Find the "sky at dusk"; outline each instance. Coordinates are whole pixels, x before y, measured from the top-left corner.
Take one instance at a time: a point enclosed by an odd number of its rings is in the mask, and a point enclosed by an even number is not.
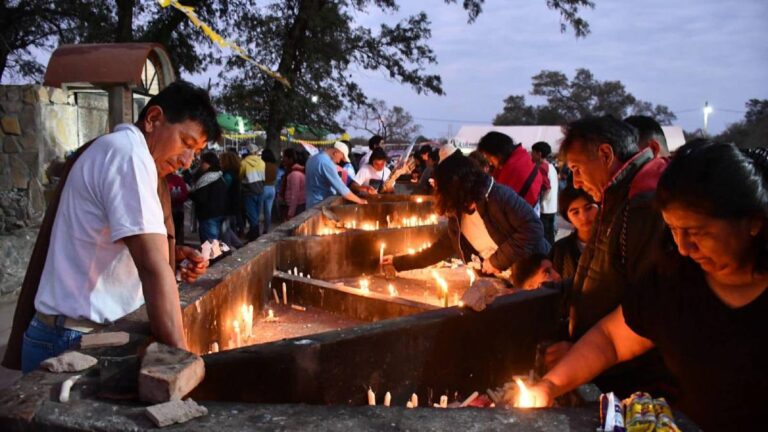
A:
[[[467,14],[459,5],[447,5],[441,0],[401,1],[401,10],[395,15],[386,15],[375,9],[356,17],[360,23],[377,27],[382,22],[393,23],[405,16],[425,9],[432,23],[431,45],[440,63],[428,69],[441,75],[446,96],[419,96],[410,88],[390,80],[386,74],[356,69],[352,72],[369,96],[406,108],[423,127],[424,136],[435,137],[455,134],[463,123],[488,123],[502,110],[504,98],[512,94],[524,94],[529,104],[544,101],[530,96],[531,77],[543,69],[561,71],[572,77],[576,68],[588,68],[598,80],[620,80],[636,98],[670,107],[678,116],[676,124],[690,131],[702,127],[704,101],[714,107],[709,126],[710,133],[719,133],[728,124],[743,119],[744,103],[751,98],[768,99],[768,0],[723,1],[719,0],[595,0],[596,8],[582,13],[591,26],[591,34],[578,40],[571,31],[561,34],[559,30],[559,14],[546,8],[545,0],[487,0],[483,12],[474,24],[467,24]]]
[[[408,86],[397,83],[382,71],[367,71],[352,65],[350,72],[370,98],[383,99],[389,106],[400,105],[411,113],[422,127],[422,134],[431,138],[452,137],[463,124],[490,124],[494,116],[502,110],[504,99],[510,95],[525,95],[528,104],[541,104],[544,100],[530,96],[531,77],[543,69],[562,71],[571,79],[577,68],[588,68],[597,80],[620,80],[636,98],[669,107],[678,117],[675,124],[690,132],[703,126],[703,104],[708,101],[714,110],[710,117],[709,133],[720,133],[727,125],[743,118],[745,102],[751,98],[768,99],[768,0],[594,0],[597,6],[580,14],[590,23],[591,33],[585,38],[576,38],[571,30],[560,34],[559,14],[546,8],[546,0],[487,0],[476,22],[468,25],[466,11],[459,5],[446,5],[443,0],[400,0],[400,11],[391,15],[374,8],[355,16],[358,23],[376,29],[384,22],[392,25],[401,19],[424,10],[431,20],[432,36],[429,42],[437,57],[439,64],[427,66],[427,71],[442,76],[445,96],[419,95]],[[182,77],[204,86],[220,78],[219,69],[213,68],[202,74]],[[36,51],[39,62],[46,64],[51,53]],[[351,134],[368,136],[367,132],[350,130]],[[222,50],[223,57],[232,54]],[[218,29],[226,37],[226,29]]]

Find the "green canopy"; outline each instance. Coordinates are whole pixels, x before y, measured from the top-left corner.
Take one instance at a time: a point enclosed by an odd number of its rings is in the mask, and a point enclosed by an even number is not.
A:
[[[240,133],[254,129],[252,123],[248,120],[242,117],[229,114],[225,113],[221,113],[217,115],[217,122],[225,131],[232,132]]]

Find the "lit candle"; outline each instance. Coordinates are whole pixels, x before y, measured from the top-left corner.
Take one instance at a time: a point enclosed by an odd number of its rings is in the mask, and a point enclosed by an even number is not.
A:
[[[369,281],[366,279],[361,278],[359,282],[360,286],[360,290],[364,293],[368,293],[369,291]]]
[[[406,408],[410,409],[414,408],[414,407],[411,401],[409,399],[406,404]]]
[[[375,394],[369,386],[369,388],[367,392],[368,405],[370,406],[374,406],[376,405],[375,398]]]
[[[393,285],[392,283],[388,284],[388,291],[390,296],[393,297],[397,296],[398,294],[398,292]]]
[[[411,226],[417,226],[417,218],[416,216],[412,216],[410,220]]]
[[[410,401],[412,405],[413,409],[414,408],[418,407],[418,397],[416,393],[413,393]]]
[[[234,333],[235,331],[234,347],[236,348],[240,346],[241,339],[240,332],[239,323],[237,320],[233,321]]]
[[[421,203],[423,202],[423,198],[421,197],[417,197],[416,199],[416,203]]]
[[[442,395],[440,398],[440,408],[447,408],[448,401],[448,397],[446,395]]]
[[[391,223],[390,220],[390,216],[388,215],[386,215],[387,228],[389,228]]]
[[[466,269],[468,270],[466,270],[469,277],[470,287],[473,285],[476,277],[474,272],[473,269],[469,268]]]
[[[385,250],[385,243],[382,242],[380,245],[380,264],[383,264],[384,248]]]
[[[386,392],[384,399],[384,406],[389,407],[391,403],[391,396],[390,392]]]
[[[515,377],[515,381],[518,387],[518,393],[517,400],[515,406],[521,408],[530,408],[535,406],[535,399],[521,379]]]
[[[303,272],[301,272],[300,271],[299,276],[303,278],[304,276],[303,277]]]
[[[213,342],[211,346],[211,351],[212,353],[216,353],[219,352],[219,346],[217,342]]]
[[[298,275],[299,274],[298,272],[298,268],[296,267],[294,267],[293,272],[294,275]]]
[[[273,309],[269,309],[268,312],[267,321],[271,322],[276,320]]]
[[[286,306],[288,304],[287,293],[287,287],[285,282],[282,283],[283,301]]]
[[[407,251],[408,254],[411,255],[415,254],[416,253],[415,249],[411,248],[408,248]]]
[[[379,230],[379,226],[380,224],[378,220],[377,220],[375,224],[375,229],[378,230]]]

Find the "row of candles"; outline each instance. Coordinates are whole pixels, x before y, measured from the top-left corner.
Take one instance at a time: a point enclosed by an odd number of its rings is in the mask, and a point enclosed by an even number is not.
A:
[[[513,406],[519,408],[528,408],[535,407],[535,398],[523,381],[519,378],[515,378],[515,383],[517,387],[517,392]],[[476,390],[468,397],[461,402],[457,407],[466,407],[480,396]],[[406,403],[406,408],[417,408],[419,405],[418,395],[414,392]],[[376,393],[369,387],[367,391],[367,401],[369,406],[376,406]],[[448,408],[448,395],[441,395],[439,403],[433,403],[433,408]],[[387,407],[391,406],[391,393],[387,391],[384,396],[383,405]],[[496,404],[491,404],[492,408]]]
[[[383,228],[392,228],[415,227],[421,226],[434,225],[438,223],[438,217],[435,213],[423,218],[416,216],[405,217],[393,219],[388,214],[386,217],[386,224]],[[365,231],[375,231],[381,229],[381,225],[379,221],[371,222],[361,222],[358,227],[358,222],[354,220],[343,224],[343,228],[329,227],[323,227],[318,230],[317,235],[321,236],[337,234],[344,232],[344,229],[357,229]]]

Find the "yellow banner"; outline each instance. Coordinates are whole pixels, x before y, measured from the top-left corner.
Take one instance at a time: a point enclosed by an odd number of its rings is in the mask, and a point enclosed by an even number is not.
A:
[[[314,140],[294,139],[290,139],[290,142],[297,143],[303,143],[312,145],[317,146],[322,146],[333,145],[339,139],[323,140]],[[244,139],[251,138],[262,137],[265,135],[262,133],[247,133],[245,134],[224,134],[223,137],[230,139]],[[280,136],[281,141],[289,141],[288,136]]]
[[[217,33],[209,26],[201,21],[195,13],[193,7],[182,5],[176,0],[158,0],[159,5],[164,8],[172,6],[186,15],[195,26],[200,29],[215,43],[223,48],[230,48],[240,57],[254,65],[264,73],[283,84],[285,87],[291,87],[289,81],[278,73],[269,69],[268,67],[257,62],[254,59],[247,55],[246,51],[234,43],[225,39]]]

